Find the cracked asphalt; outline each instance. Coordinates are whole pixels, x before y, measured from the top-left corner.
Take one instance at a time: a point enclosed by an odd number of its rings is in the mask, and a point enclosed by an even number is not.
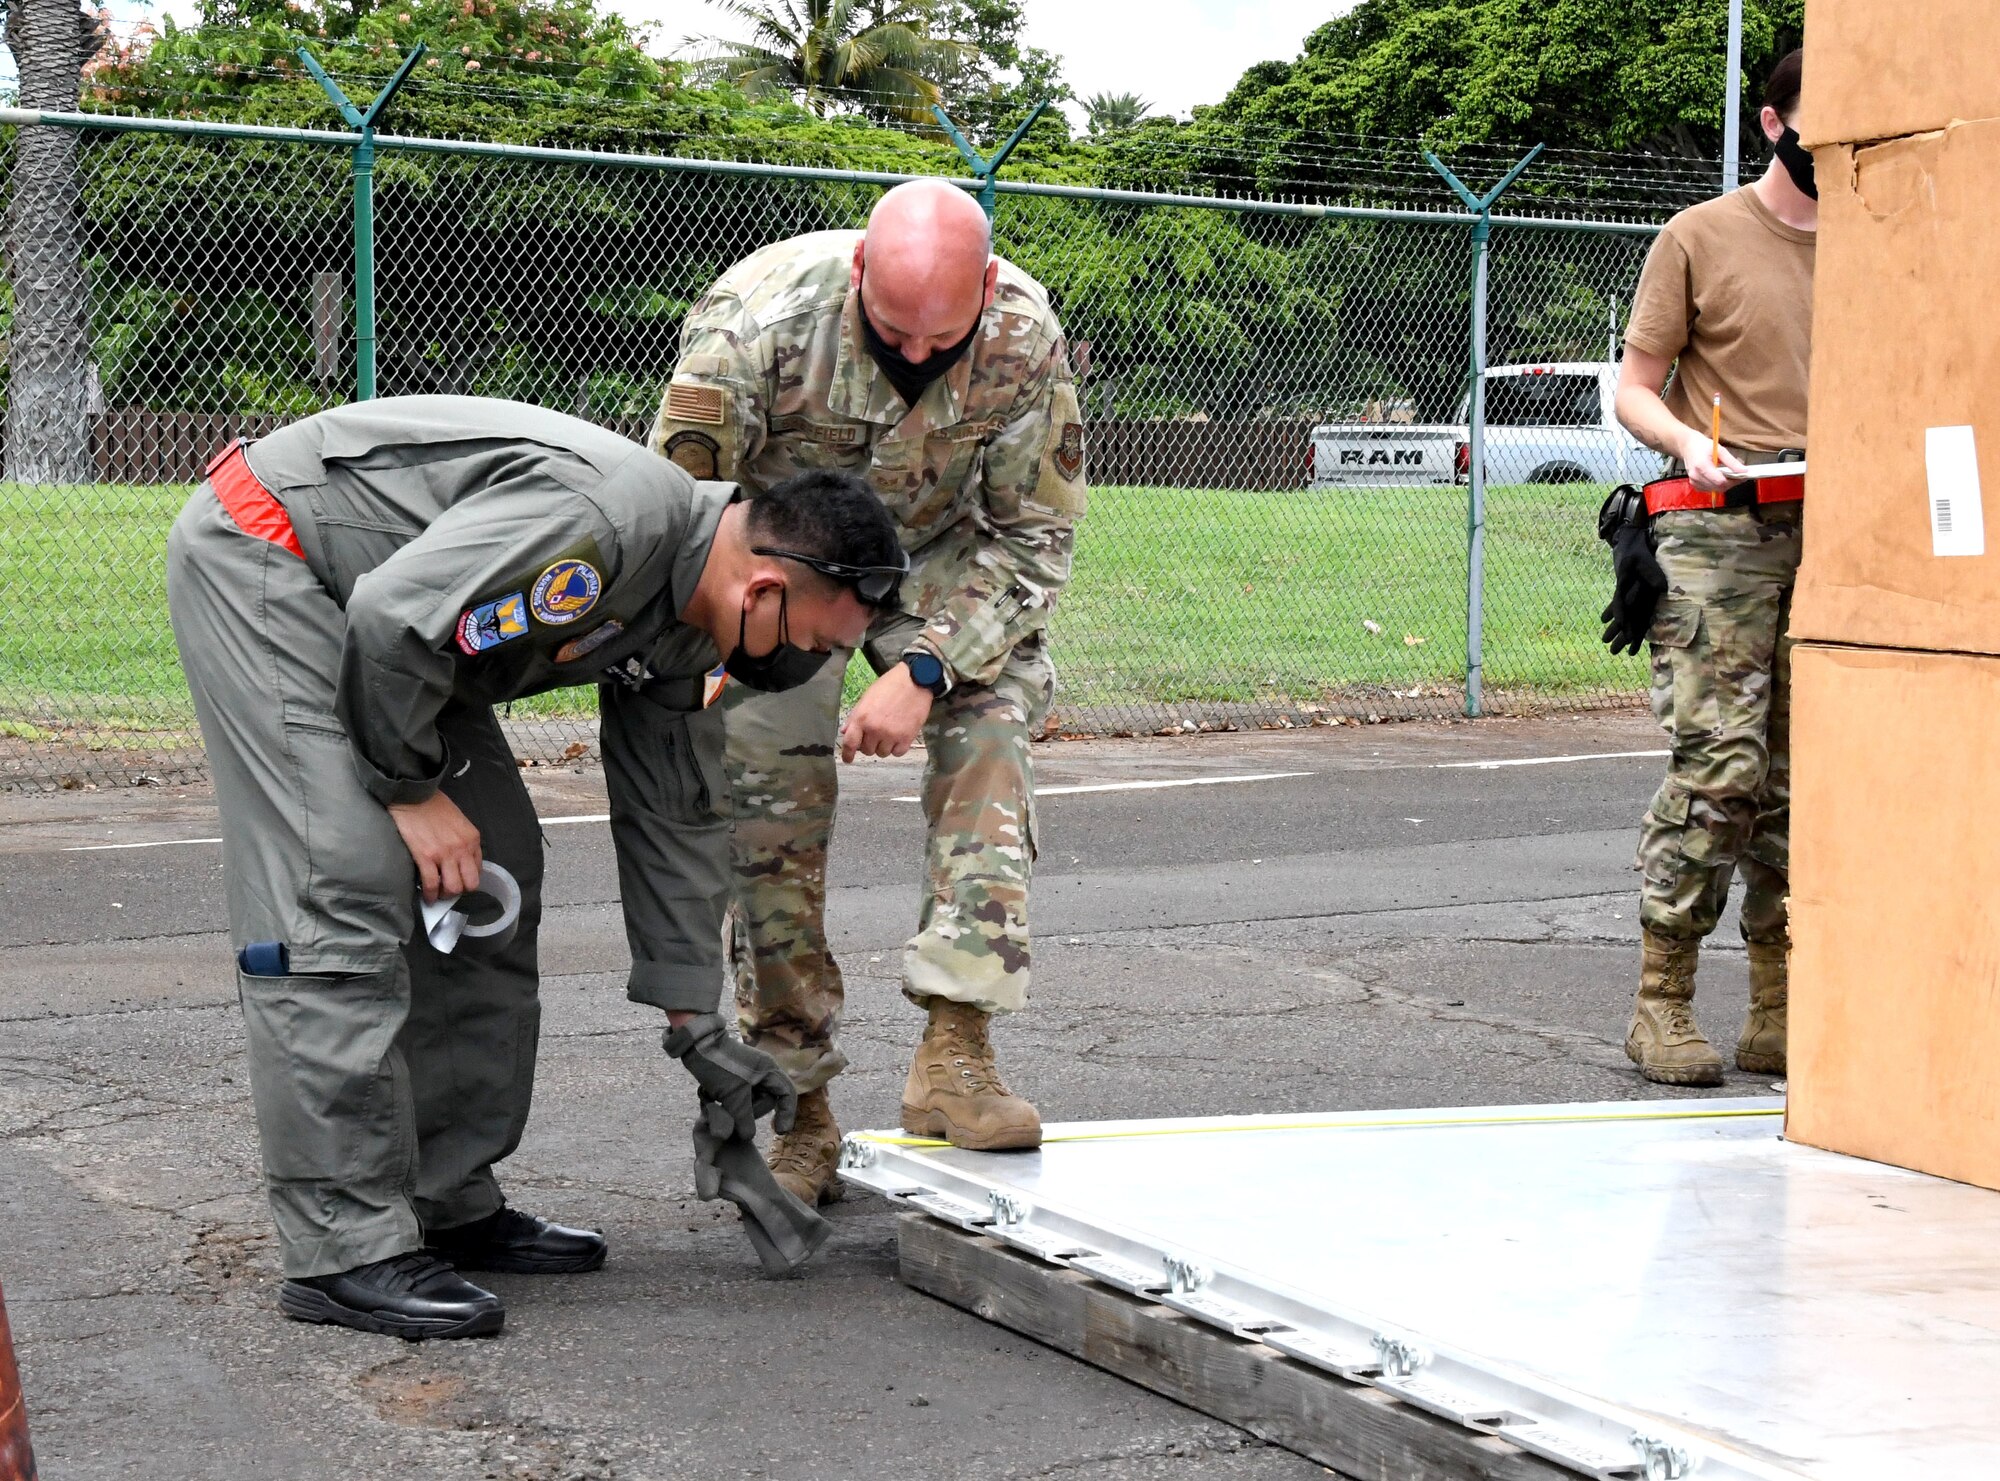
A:
[[[857,1195],[830,1210],[837,1232],[802,1280],[763,1280],[730,1211],[693,1198],[688,1139],[692,1087],[658,1050],[659,1016],[622,998],[624,950],[608,836],[601,824],[552,824],[541,1062],[532,1125],[502,1179],[518,1206],[608,1230],[613,1258],[603,1273],[567,1278],[490,1277],[510,1308],[499,1340],[420,1345],[291,1323],[278,1315],[215,847],[213,808],[200,789],[0,796],[0,1277],[17,1337],[36,1449],[47,1481],[116,1477],[791,1478],[1299,1478],[1321,1468],[899,1286],[889,1206]],[[1498,768],[1471,763],[1658,749],[1650,721],[1626,715],[1050,745],[1037,751],[1042,785],[1034,1004],[996,1035],[1008,1077],[1053,1120],[1618,1099],[1662,1094],[1633,1075],[1620,1046],[1637,962],[1633,834],[1663,762],[1643,755]],[[844,1043],[854,1066],[835,1086],[843,1127],[891,1126],[920,1017],[897,993],[896,950],[914,920],[921,833],[911,761],[848,771],[828,912],[850,991]],[[1735,1034],[1747,985],[1732,921],[1703,968],[1702,1020],[1713,1038]],[[595,774],[529,772],[545,820],[604,810]],[[1307,775],[1166,789],[1056,793],[1052,788],[1279,772]],[[1732,1074],[1718,1095],[1764,1092],[1769,1080]]]

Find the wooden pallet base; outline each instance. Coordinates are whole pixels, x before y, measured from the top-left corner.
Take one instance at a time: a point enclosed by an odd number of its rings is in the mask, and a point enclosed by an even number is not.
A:
[[[1074,1271],[1044,1264],[986,1238],[962,1232],[919,1214],[905,1214],[899,1228],[900,1277],[906,1284],[1315,1461],[1344,1476],[1373,1481],[1575,1481],[1575,1474],[1501,1440],[1445,1421],[1365,1384],[1349,1382],[1165,1308],[1116,1291]]]

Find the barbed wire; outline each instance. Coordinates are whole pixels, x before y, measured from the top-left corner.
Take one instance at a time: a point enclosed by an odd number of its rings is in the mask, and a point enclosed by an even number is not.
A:
[[[1546,150],[1542,162],[1594,163],[1630,170],[1638,160],[1660,171],[1714,172],[1720,162],[1641,150],[1595,150],[1572,145]],[[464,46],[433,49],[434,57],[580,73],[602,64],[542,57],[529,61],[524,51],[473,51]],[[1339,156],[1354,149],[1373,150],[1386,136],[1321,131],[1315,143],[1293,140],[1287,150],[1296,157]],[[366,53],[393,61],[395,54],[391,46],[354,37],[306,36],[302,33],[289,39],[321,49]],[[1435,148],[1440,153],[1470,159],[1482,156],[1512,165],[1523,145],[1474,141]],[[815,83],[810,93],[856,107],[879,107],[892,102],[878,91]],[[198,34],[208,38],[235,37],[264,40],[265,33],[241,28],[183,28],[181,35]],[[693,61],[675,57],[650,57],[657,63],[701,69],[713,66],[714,58]],[[129,18],[111,21],[109,27],[134,32],[153,27],[149,20]],[[1143,126],[1116,136],[1121,143],[1144,138]],[[889,122],[886,126],[934,127],[920,121]],[[1420,145],[1421,139],[1397,139],[1399,143]],[[538,70],[526,74],[541,78],[549,73]],[[1215,142],[1205,141],[1207,149],[1220,148]],[[337,78],[342,74],[335,68],[328,69]]]
[[[339,38],[298,32],[284,37],[286,50],[303,44],[319,55],[342,52],[381,56],[394,60],[401,55],[390,45],[353,38]],[[500,52],[471,50],[466,44],[455,47],[431,43],[432,55],[514,65],[528,62],[526,51],[541,52],[544,48],[530,44],[523,49]],[[216,42],[238,37],[260,45],[271,43],[267,33],[250,30],[189,27],[178,31],[175,38],[195,36]],[[542,55],[527,64],[532,66],[569,69],[578,73],[600,63],[565,60]],[[149,30],[154,40],[167,40],[167,33],[143,20],[127,27],[127,40],[136,41],[139,32]],[[160,66],[166,64],[143,57],[133,58],[135,66]],[[648,60],[663,65],[677,65],[673,60],[648,56]],[[105,29],[116,30],[121,23],[115,23]]]
[[[819,168],[958,174],[956,157],[940,148],[928,162],[889,150],[871,153],[865,135],[856,143],[790,139],[780,135],[722,135],[664,129],[642,136],[629,129],[568,125],[540,139],[511,139],[507,143],[627,156],[649,136],[661,140],[672,154],[692,159]],[[1164,182],[1145,179],[1123,180],[1116,173],[1103,173],[1090,183],[1104,189],[1188,195],[1238,201],[1336,205],[1383,209],[1417,209],[1459,215],[1461,205],[1434,176],[1323,181],[1280,188],[1250,172],[1231,174],[1208,173],[1193,179]],[[1513,215],[1632,224],[1655,224],[1672,209],[1691,202],[1598,193],[1590,198],[1559,189],[1510,197],[1502,210]],[[484,133],[431,126],[404,135],[444,143],[493,143]],[[155,109],[104,107],[106,117],[158,117]],[[1033,184],[1041,172],[1024,168],[1010,171],[1009,178]],[[198,120],[205,116],[199,107],[189,107],[180,115]]]
[[[896,115],[876,91],[820,86],[791,106],[830,130],[816,138],[786,134],[787,114],[753,98],[692,91],[676,80],[618,82],[584,91],[573,84],[601,63],[528,57],[524,51],[476,51],[441,47],[412,81],[412,93],[436,104],[475,111],[532,102],[596,115],[552,120],[540,139],[517,140],[629,153],[635,144],[658,140],[679,154],[747,162],[908,167],[894,143],[869,136],[876,130],[941,151],[939,128],[923,118]],[[1223,122],[1199,131],[1181,124],[1073,139],[1065,147],[1088,146],[1094,184],[1115,188],[1457,212],[1456,198],[1423,159],[1423,139],[1328,132],[1303,140],[1285,131]],[[1715,192],[1720,162],[1643,152],[1563,147],[1543,151],[1504,208],[1510,213],[1649,223]],[[90,81],[89,101],[94,110],[133,117],[162,111],[196,118],[233,115],[244,91],[269,83],[312,88],[310,75],[286,58],[257,62],[221,58],[136,60],[102,69]],[[304,42],[329,58],[328,74],[366,92],[397,58],[395,47],[354,38],[305,37]],[[1439,157],[1476,183],[1484,172],[1501,173],[1520,157],[1517,145],[1481,141],[1436,147]],[[426,119],[398,130],[446,140],[478,138]],[[1034,179],[1038,166],[1032,145],[1009,172],[1014,179]],[[262,49],[272,44],[266,32],[207,29],[207,36],[253,38]],[[490,78],[468,78],[460,68],[489,61],[497,69]],[[136,38],[151,22],[135,18],[112,23]],[[381,70],[353,66],[362,54],[384,58]],[[686,106],[691,127],[657,110]]]
[[[1086,136],[1077,141],[1135,155],[1149,152],[1262,163],[1278,158],[1297,163],[1345,166],[1360,163],[1426,174],[1419,153],[1427,146],[1421,138],[1380,135],[1327,135],[1316,142],[1285,138],[1279,151],[1257,146],[1255,133],[1239,134],[1233,143],[1227,134],[1150,136],[1142,131],[1101,138]],[[1585,151],[1559,147],[1545,150],[1535,165],[1539,176],[1555,170],[1637,182],[1708,180],[1715,174],[1718,162],[1642,152]],[[239,85],[260,80],[310,85],[311,77],[299,68],[214,60],[200,65],[152,64],[171,79]],[[417,80],[427,92],[519,101],[523,87],[454,77],[419,76]],[[1511,166],[1521,152],[1518,145],[1475,143],[1431,147],[1444,159]],[[97,86],[169,98],[207,96],[190,90],[165,88],[143,76],[97,82]],[[535,88],[535,100],[617,107],[620,102],[601,91],[553,91]],[[710,96],[694,100],[694,106],[726,116],[772,120],[770,111]],[[811,93],[845,104],[883,106],[882,95],[857,89],[815,88]],[[935,138],[937,125],[915,120],[870,116],[870,125]],[[372,80],[374,74],[328,69],[335,80]],[[660,101],[675,101],[683,90],[670,83],[663,87]],[[1397,165],[1389,153],[1400,150],[1410,163]],[[525,77],[541,81],[545,74],[529,71]],[[838,113],[830,121],[858,116]]]
[[[1114,180],[1097,180],[1083,189],[1132,190],[1138,205],[1163,195],[1249,204],[1283,204],[1372,209],[1420,210],[1446,216],[1463,216],[1459,203],[1440,188],[1396,190],[1375,182],[1350,182],[1309,191],[1276,191],[1246,179],[1238,181],[1209,177],[1161,191],[1141,182],[1122,187]],[[737,136],[671,135],[671,153],[692,160],[799,168],[956,175],[951,157],[941,152],[928,163],[893,155],[873,160],[861,151],[823,149],[802,159],[800,150],[751,147],[759,142]],[[1666,212],[1659,202],[1582,201],[1567,196],[1510,198],[1502,210],[1505,215],[1534,219],[1626,225],[1656,225]],[[611,162],[633,154],[631,137],[622,135],[601,146],[564,135],[558,139],[506,141],[528,147],[556,148],[570,154],[602,154]],[[494,142],[478,132],[434,128],[408,136],[445,145]],[[1040,183],[1033,172],[1010,172],[1009,178],[1027,186]],[[107,111],[106,117],[149,117],[146,113],[123,115]]]
[[[391,56],[394,43],[365,40],[357,36],[341,37],[295,32],[286,34],[290,44],[307,43],[322,51],[366,52],[372,55]],[[267,42],[270,32],[242,27],[192,26],[179,28],[178,35],[220,40],[234,37]],[[160,38],[167,34],[146,17],[123,17],[100,22],[104,29],[133,36],[145,30]],[[524,60],[523,50],[470,52],[464,45],[456,48],[440,48],[438,54],[456,53],[475,60],[517,63]],[[1573,158],[1593,157],[1610,162],[1630,160],[1633,150],[1596,150],[1567,145],[1562,152]],[[713,66],[722,56],[699,58],[648,56],[655,63],[701,70]],[[869,90],[822,84],[813,91],[847,97],[857,101],[880,101],[880,95]],[[1372,143],[1375,136],[1334,131],[1319,136],[1330,146]],[[1455,147],[1471,152],[1489,148],[1499,155],[1515,150],[1513,145],[1473,142]],[[594,63],[542,57],[534,65],[586,69]],[[1647,157],[1678,163],[1678,157],[1647,153]],[[633,28],[635,34],[644,32],[655,22]]]
[[[1312,183],[1297,172],[1310,169],[1337,177],[1356,175],[1403,180],[1428,187],[1447,188],[1421,158],[1421,141],[1388,139],[1376,150],[1342,154],[1294,149],[1289,142],[1264,149],[1211,148],[1201,142],[1159,152],[1156,158],[1181,160],[1203,171],[1232,165],[1245,166],[1244,174],[1306,188]],[[1719,166],[1680,171],[1654,171],[1641,167],[1618,170],[1589,165],[1570,165],[1542,156],[1524,179],[1529,189],[1559,184],[1580,188],[1623,190],[1643,198],[1712,190]],[[1154,161],[1143,154],[1119,152],[1106,161],[1106,166],[1123,165],[1136,173]],[[1451,151],[1439,156],[1461,174],[1473,173],[1478,184],[1487,173],[1467,169],[1468,161]],[[1490,173],[1503,173],[1497,166]]]
[[[1289,158],[1340,163],[1356,158],[1374,158],[1391,145],[1415,153],[1427,146],[1444,158],[1487,160],[1504,168],[1519,159],[1522,145],[1486,143],[1430,144],[1420,138],[1385,135],[1320,135],[1316,141],[1287,139],[1284,151]],[[1708,177],[1719,167],[1719,161],[1644,151],[1596,151],[1557,147],[1544,150],[1537,168],[1564,166],[1635,177]],[[1133,151],[1148,148],[1260,159],[1264,154],[1248,144],[1230,144],[1225,133],[1209,133],[1193,139],[1177,134],[1154,136],[1140,129],[1107,136],[1082,135],[1082,140]],[[156,63],[151,65],[172,75],[235,82],[253,78],[309,83],[311,77],[299,69],[266,67],[246,62],[217,61],[196,66]],[[422,77],[425,87],[515,98],[520,88],[457,78]],[[879,93],[860,89],[813,87],[809,94],[854,107],[881,107],[891,101]],[[701,98],[699,106],[737,116],[769,118],[769,113],[712,96]],[[936,124],[891,118],[877,125],[932,135]],[[524,57],[485,53],[460,58],[458,53],[433,53],[441,60],[478,60],[485,57],[513,64],[525,63]],[[607,101],[601,92],[546,93],[536,95],[597,103]],[[334,78],[371,79],[378,74],[327,69]],[[583,71],[596,64],[528,62],[526,68],[560,65]],[[545,78],[545,72],[523,71],[526,78]],[[663,85],[677,94],[685,89],[671,83]],[[129,89],[144,85],[138,82],[120,82]],[[1239,133],[1239,137],[1255,140],[1255,133]]]

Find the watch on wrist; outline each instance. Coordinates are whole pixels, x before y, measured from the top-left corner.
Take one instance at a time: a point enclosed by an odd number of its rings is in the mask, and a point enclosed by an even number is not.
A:
[[[912,679],[918,686],[927,689],[934,698],[941,698],[948,692],[950,685],[941,660],[933,654],[922,650],[913,650],[904,654],[901,661],[909,671]]]

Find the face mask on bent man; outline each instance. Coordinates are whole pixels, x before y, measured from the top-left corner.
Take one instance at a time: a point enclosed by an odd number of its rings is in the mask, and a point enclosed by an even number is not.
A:
[[[748,653],[745,644],[748,608],[744,608],[740,618],[738,643],[725,660],[724,667],[729,675],[750,688],[765,692],[779,692],[797,687],[809,681],[819,672],[831,655],[799,648],[789,641],[788,602],[785,589],[781,587],[777,642],[768,653],[756,657]]]
[[[889,345],[877,329],[863,299],[860,316],[865,348],[906,404],[913,407],[929,385],[946,374],[970,349],[979,327],[978,319],[960,340],[933,353],[922,362],[911,362],[897,349]]]

